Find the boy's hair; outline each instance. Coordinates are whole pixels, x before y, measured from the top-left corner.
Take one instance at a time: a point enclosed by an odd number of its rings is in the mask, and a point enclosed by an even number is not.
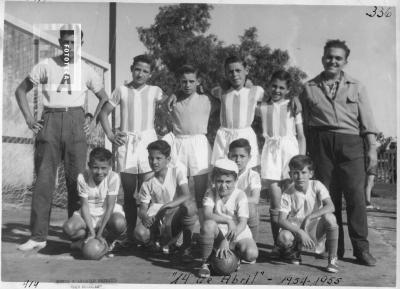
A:
[[[234,63],[240,63],[245,67],[247,67],[247,64],[245,60],[239,56],[235,55],[232,55],[228,57],[225,59],[224,66],[225,69],[229,64]]]
[[[278,70],[273,73],[271,77],[271,82],[275,80],[282,80],[286,82],[286,86],[289,88],[291,87],[292,83],[292,79],[291,74],[284,70]]]
[[[214,167],[212,173],[212,180],[216,180],[214,179],[218,177],[218,176],[225,175],[232,175],[236,181],[238,176],[237,173],[234,171],[228,170],[216,167]]]
[[[171,152],[171,148],[169,144],[166,141],[162,140],[158,140],[151,143],[147,146],[147,150],[150,152],[151,151],[157,150],[158,151],[162,154],[167,157],[170,157]]]
[[[111,166],[113,158],[113,157],[112,153],[108,150],[102,147],[96,147],[90,152],[89,157],[89,164],[92,164],[95,160],[100,161],[106,161],[110,163]]]
[[[346,44],[346,42],[338,39],[334,40],[328,40],[325,45],[324,48],[324,55],[325,55],[328,49],[331,48],[341,48],[345,51],[346,59],[347,61],[347,59],[350,54],[350,50]]]
[[[312,160],[309,156],[303,155],[297,155],[293,157],[292,157],[289,163],[289,168],[295,170],[301,170],[305,168],[306,167],[310,170],[314,171],[314,164]]]
[[[274,81],[275,80],[281,80],[285,81],[288,88],[292,86],[293,82],[292,75],[291,77],[290,73],[284,70],[278,70],[273,73],[271,77],[270,82]],[[288,110],[289,112],[290,110],[291,116],[294,116],[302,111],[299,109],[301,106],[299,99],[295,96],[289,93],[288,98],[290,101],[288,106]],[[273,102],[272,101],[272,97],[267,95],[265,100],[269,103]]]
[[[183,65],[183,67],[182,65],[178,71],[178,77],[180,77],[184,75],[185,74],[189,74],[189,73],[191,74],[192,73],[196,75],[196,77],[198,76],[198,72],[193,66],[189,65]]]
[[[251,146],[248,140],[243,138],[239,138],[239,139],[232,141],[229,146],[229,152],[236,148],[244,148],[249,155],[250,155],[251,151]]]
[[[61,39],[65,36],[63,35],[74,35],[74,34],[76,30],[67,29],[63,29],[62,26],[59,32],[60,39]],[[81,29],[81,41],[83,38],[83,32]]]
[[[153,71],[154,63],[151,57],[145,54],[140,55],[136,56],[133,58],[133,62],[131,66],[131,71],[135,65],[136,64],[139,62],[147,63],[150,67],[151,71],[152,69]]]

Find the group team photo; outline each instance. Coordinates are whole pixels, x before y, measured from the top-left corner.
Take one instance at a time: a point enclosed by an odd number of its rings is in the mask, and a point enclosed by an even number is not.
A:
[[[375,213],[373,221],[386,211],[377,206],[382,202],[374,192],[383,173],[393,175],[381,182],[396,184],[396,154],[390,167],[382,159],[384,149],[396,151],[396,139],[383,137],[382,109],[375,102],[384,95],[371,95],[371,84],[360,81],[353,71],[362,71],[363,76],[379,72],[362,66],[347,72],[355,52],[351,44],[356,42],[335,29],[317,42],[317,53],[307,59],[318,71],[314,76],[291,61],[288,50],[271,48],[259,40],[263,27],[251,27],[239,32],[240,44],[226,45],[214,35],[206,35],[213,7],[209,4],[161,4],[153,25],[136,29],[146,49],[133,55],[128,49],[119,56],[124,61],[122,66],[112,56],[118,46],[118,27],[114,4],[110,4],[109,32],[111,39],[109,54],[112,82],[110,87],[83,53],[93,30],[73,20],[48,26],[59,43],[53,56],[40,54],[10,90],[14,95],[5,95],[14,106],[22,127],[31,134],[33,176],[30,203],[24,205],[26,229],[11,253],[31,258],[52,246],[53,224],[54,201],[59,190],[60,166],[63,166],[65,207],[57,224],[57,234],[63,241],[63,254],[72,255],[68,262],[97,261],[91,264],[120,261],[123,267],[133,258],[161,258],[178,264],[198,280],[262,270],[278,265],[280,271],[293,270],[304,276],[311,266],[319,275],[339,281],[346,270],[383,272],[386,265],[380,251],[376,250],[374,226],[371,239],[371,212]],[[394,75],[386,91],[396,91],[395,65],[380,73]],[[397,212],[395,185],[386,186],[392,188],[390,197],[394,206],[394,223]],[[122,83],[115,82],[115,74],[122,70],[130,78]],[[396,247],[387,250],[392,262],[396,266]],[[102,142],[89,143],[94,133],[103,136]],[[363,18],[373,14],[373,5],[365,8]],[[7,216],[3,214],[3,243]],[[18,7],[10,5],[9,12],[18,13]],[[357,280],[352,280],[348,285],[358,285]],[[397,130],[395,114],[393,133]],[[3,172],[5,167],[5,156],[3,150]],[[88,92],[92,98],[88,106]],[[386,56],[385,61],[396,61]],[[373,286],[390,286],[385,283]],[[3,121],[8,117],[3,111]],[[38,102],[42,108],[38,114]]]

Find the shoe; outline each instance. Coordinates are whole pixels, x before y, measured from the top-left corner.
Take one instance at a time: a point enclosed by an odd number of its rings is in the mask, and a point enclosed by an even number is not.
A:
[[[273,259],[280,259],[282,254],[281,251],[280,247],[276,245],[275,244],[271,251],[270,256]]]
[[[79,239],[79,240],[71,242],[70,246],[71,250],[81,250],[83,246],[84,242],[84,239]]]
[[[178,255],[180,258],[180,260],[184,263],[188,263],[192,262],[194,258],[193,256],[190,248],[182,248],[178,251]]]
[[[208,278],[210,277],[210,273],[209,264],[205,263],[204,263],[198,271],[198,274],[200,278]]]
[[[365,252],[361,252],[361,254],[355,256],[358,262],[362,265],[371,266],[375,266],[377,262],[375,258],[367,251],[363,251]]]
[[[293,251],[288,254],[284,255],[283,258],[285,260],[291,264],[298,265],[300,265],[302,261],[301,256],[301,255],[300,251],[296,251],[298,250],[294,251]]]
[[[28,240],[28,241],[18,246],[17,249],[21,251],[29,251],[35,249],[42,249],[46,247],[47,243],[46,241],[38,242],[31,239]]]
[[[125,238],[121,240],[116,240],[115,246],[116,246],[122,249],[126,249],[134,247],[137,245],[134,240],[130,239],[126,237],[127,238]]]
[[[337,273],[339,270],[339,268],[337,264],[337,257],[332,257],[334,258],[329,258],[328,262],[328,266],[324,269],[328,272],[333,273]]]
[[[328,252],[325,251],[319,254],[317,254],[316,253],[315,258],[319,259],[328,260]]]
[[[252,265],[256,263],[256,261],[257,260],[249,261],[242,259],[240,262],[243,264],[248,264]]]
[[[376,206],[372,204],[368,204],[366,207],[366,211],[369,212],[371,212],[379,210],[379,207]]]

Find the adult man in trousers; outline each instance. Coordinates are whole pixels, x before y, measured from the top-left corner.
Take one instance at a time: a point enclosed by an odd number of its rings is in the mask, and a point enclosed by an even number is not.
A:
[[[322,60],[324,71],[316,77],[306,83],[304,91],[301,97],[308,142],[309,153],[316,165],[316,177],[328,188],[335,207],[335,213],[339,227],[338,257],[342,258],[344,254],[344,238],[342,220],[342,192],[345,198],[349,233],[353,248],[353,254],[359,263],[368,266],[374,266],[376,261],[369,251],[367,219],[365,205],[364,187],[366,174],[364,159],[364,153],[367,153],[368,168],[372,168],[377,163],[376,144],[376,136],[377,130],[373,119],[370,105],[363,85],[343,71],[350,53],[349,49],[344,41],[336,40],[330,40],[325,45]],[[367,144],[367,151],[363,147],[363,138]]]
[[[77,65],[78,55],[74,55],[74,32],[82,36],[75,35],[75,39],[81,40],[82,45],[83,34],[78,27],[74,27],[65,24],[60,30],[59,44],[64,54],[46,59],[35,65],[27,77],[21,82],[16,91],[16,99],[28,126],[36,134],[35,169],[37,177],[32,199],[31,212],[31,238],[25,243],[17,247],[20,251],[27,251],[46,247],[52,200],[52,195],[55,188],[55,181],[58,166],[63,159],[68,193],[68,217],[72,216],[73,212],[80,208],[77,190],[77,175],[85,170],[87,149],[86,137],[94,127],[96,118],[102,106],[108,98],[100,78],[88,64],[82,60],[80,74]],[[30,111],[26,94],[36,85],[41,86],[44,97],[43,101],[44,107],[41,121],[36,121]],[[89,88],[99,100],[99,102],[93,117],[85,117],[84,106],[86,93]]]

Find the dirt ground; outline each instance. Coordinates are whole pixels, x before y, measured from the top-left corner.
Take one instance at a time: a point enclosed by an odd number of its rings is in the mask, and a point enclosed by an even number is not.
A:
[[[183,265],[173,256],[151,255],[139,248],[117,253],[113,258],[106,258],[99,261],[82,260],[76,253],[71,253],[68,241],[63,237],[61,227],[67,215],[66,210],[57,208],[52,210],[50,231],[47,247],[39,251],[23,253],[16,250],[16,246],[26,241],[29,236],[29,206],[17,206],[3,203],[2,218],[2,255],[1,278],[3,282],[17,282],[10,284],[22,288],[33,288],[34,282],[47,283],[68,283],[73,288],[84,288],[72,284],[92,283],[92,288],[108,288],[117,283],[154,284],[232,284],[299,285],[355,286],[396,287],[396,222],[397,218],[396,203],[396,189],[392,186],[376,186],[373,201],[381,209],[368,213],[369,239],[372,254],[378,259],[377,267],[368,267],[355,264],[346,228],[346,249],[344,259],[339,261],[340,271],[336,275],[322,271],[328,261],[317,259],[310,253],[304,253],[302,265],[293,265],[278,261],[271,260],[269,256],[272,245],[267,202],[263,198],[260,204],[261,219],[260,234],[257,241],[260,252],[256,265],[242,265],[238,271],[230,276],[213,276],[208,279],[198,279],[195,274],[200,262],[198,260],[189,265]]]

